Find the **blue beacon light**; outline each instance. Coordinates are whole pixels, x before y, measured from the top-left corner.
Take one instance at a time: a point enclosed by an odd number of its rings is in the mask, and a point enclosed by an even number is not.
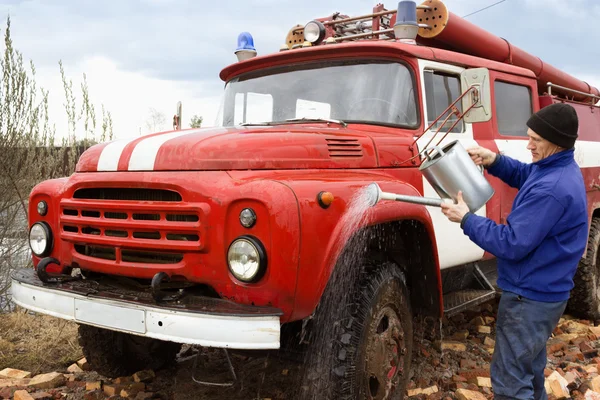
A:
[[[256,50],[254,46],[254,41],[252,35],[248,32],[243,32],[239,34],[237,42],[237,47],[235,53],[239,61],[243,61],[255,57],[257,54]]]
[[[417,21],[417,9],[416,2],[412,1],[400,1],[398,4],[398,8],[396,18],[396,22],[393,27],[396,39],[402,42],[413,44],[417,44],[415,40],[418,34],[419,28]]]

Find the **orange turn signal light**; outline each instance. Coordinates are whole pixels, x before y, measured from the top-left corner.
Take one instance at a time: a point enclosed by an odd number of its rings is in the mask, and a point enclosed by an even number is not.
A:
[[[317,196],[317,200],[319,204],[322,208],[327,208],[331,205],[334,200],[334,195],[330,192],[321,191]]]

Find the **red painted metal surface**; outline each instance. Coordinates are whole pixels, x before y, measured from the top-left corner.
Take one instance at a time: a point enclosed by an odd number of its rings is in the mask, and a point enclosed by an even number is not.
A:
[[[331,45],[323,45],[286,51],[257,57],[225,67],[220,73],[220,78],[224,81],[228,81],[234,77],[244,73],[276,66],[329,59],[358,59],[362,58],[369,59],[388,59],[405,60],[416,66],[416,58],[469,67],[482,67],[512,74],[517,76],[536,77],[531,70],[497,61],[432,47],[418,46],[398,42],[380,41],[358,41]]]
[[[182,279],[209,285],[221,296],[244,304],[275,305],[290,314],[293,308],[298,262],[300,220],[295,194],[286,186],[268,179],[245,181],[231,178],[225,171],[208,172],[157,172],[145,173],[127,172],[76,174],[67,180],[46,181],[35,188],[30,197],[30,224],[41,219],[49,224],[55,237],[55,244],[50,256],[60,260],[63,267],[75,264],[85,269],[103,273],[150,279],[158,272],[165,271],[175,280]],[[255,284],[244,284],[232,278],[226,264],[226,256],[229,244],[236,238],[249,233],[263,243],[268,256],[270,266],[262,280]],[[156,201],[106,201],[73,199],[74,191],[83,188],[115,188],[167,189],[181,194],[182,201],[166,205]],[[180,262],[163,264],[159,263],[124,261],[117,255],[127,251],[142,254],[148,251],[165,255],[184,254]],[[77,250],[76,245],[94,245],[107,249],[116,249],[117,256],[115,260],[86,255]],[[189,233],[192,226],[201,239],[196,243],[165,241],[165,233]],[[250,229],[243,228],[239,221],[239,212],[246,207],[252,207],[257,215],[257,224]],[[199,220],[188,224],[168,222],[164,216],[168,213],[199,215]],[[50,212],[44,217],[35,217],[36,203],[41,200],[47,200]],[[135,221],[132,217],[133,213],[160,214],[160,221]],[[87,217],[64,215],[65,210],[85,210],[99,213],[99,217]],[[162,233],[160,239],[136,239],[132,232],[158,232]],[[128,231],[128,238],[107,237],[106,233],[108,229]],[[105,214],[114,212],[127,213],[127,219],[118,223]],[[78,227],[77,233],[64,230],[65,225]],[[82,232],[85,227],[99,230],[99,234]]]
[[[355,124],[345,127],[320,124],[286,125],[267,128],[253,127],[191,130],[160,145],[152,171],[127,172],[134,149],[146,136],[126,145],[114,172],[97,172],[98,162],[105,145],[95,146],[81,156],[75,174],[69,178],[44,182],[34,189],[30,198],[30,224],[42,219],[50,225],[57,238],[51,256],[60,259],[62,266],[76,265],[93,271],[147,279],[164,270],[173,278],[210,285],[220,296],[243,304],[270,305],[283,309],[283,322],[305,318],[313,312],[328,281],[341,247],[352,232],[347,232],[342,218],[352,197],[359,188],[375,181],[386,191],[410,195],[423,195],[423,179],[417,168],[418,162],[401,164],[416,154],[410,145],[425,126],[422,120],[417,130]],[[529,86],[534,91],[544,79],[583,91],[577,80],[562,73],[469,23],[463,24],[452,14],[449,26],[438,38],[479,57],[442,49],[379,41],[348,43],[287,51],[234,64],[224,69],[220,76],[225,81],[246,72],[282,65],[329,59],[390,59],[404,62],[414,71],[421,117],[424,112],[417,58],[467,67],[489,68],[491,78]],[[267,273],[257,284],[240,283],[229,273],[226,262],[228,246],[238,237],[250,234],[262,242],[268,255]],[[173,203],[123,200],[107,202],[94,199],[73,198],[75,191],[82,188],[124,188],[170,190],[181,194],[181,201]],[[435,261],[438,266],[436,242],[430,214],[424,206],[389,202],[373,209],[362,224],[369,225],[405,219],[421,222],[429,234]],[[487,205],[487,217],[503,224],[516,193],[494,177],[487,177],[497,193]],[[600,109],[574,103],[580,118],[580,139],[600,142]],[[495,116],[489,121],[473,125],[474,138],[480,145],[498,151],[496,140],[521,140],[526,147],[525,138],[499,136]],[[600,167],[582,169],[588,188],[590,214],[600,207],[599,185]],[[182,255],[180,260],[166,264],[139,262],[123,256],[126,252],[144,253],[149,250]],[[361,157],[336,157],[328,143],[339,139],[355,141],[361,148]],[[82,244],[114,249],[114,259],[104,259],[81,251]],[[249,229],[240,226],[239,213],[245,207],[254,208],[258,223]],[[316,198],[320,191],[329,191],[336,197],[328,209],[320,207]],[[547,96],[533,97],[534,111],[558,99]],[[197,216],[197,220],[184,222],[168,221],[168,214]],[[49,211],[45,217],[37,216],[36,205],[39,200],[48,201]],[[170,235],[198,235],[185,241],[169,240]],[[135,214],[158,215],[158,219],[135,219]],[[126,233],[126,238],[110,236],[107,231]],[[435,278],[441,294],[440,271],[438,267]],[[118,213],[126,217],[121,221],[111,217]]]
[[[435,238],[429,214],[425,207],[406,203],[401,205],[393,203],[382,204],[367,213],[367,218],[353,226],[347,222],[356,222],[341,218],[348,209],[350,200],[357,191],[374,181],[379,182],[383,190],[410,195],[422,195],[422,180],[421,175],[416,168],[404,168],[393,172],[389,170],[307,171],[281,171],[277,172],[255,171],[234,171],[230,173],[233,178],[241,180],[274,179],[293,190],[298,200],[298,210],[302,220],[300,231],[296,233],[300,238],[300,245],[295,305],[291,319],[296,320],[310,315],[316,306],[328,281],[340,251],[357,228],[388,222],[408,219],[418,221],[424,225],[435,245]],[[335,197],[333,204],[327,209],[320,208],[315,197],[321,191],[330,191]],[[438,269],[437,276],[431,277],[441,282]],[[348,226],[354,228],[349,231]]]

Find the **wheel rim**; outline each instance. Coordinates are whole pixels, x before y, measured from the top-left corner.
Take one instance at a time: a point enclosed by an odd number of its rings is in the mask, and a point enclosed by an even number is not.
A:
[[[366,398],[374,400],[380,400],[389,399],[399,384],[404,372],[404,357],[406,350],[404,343],[404,333],[399,315],[391,306],[385,306],[379,310],[369,324],[365,360],[365,372],[364,381]]]

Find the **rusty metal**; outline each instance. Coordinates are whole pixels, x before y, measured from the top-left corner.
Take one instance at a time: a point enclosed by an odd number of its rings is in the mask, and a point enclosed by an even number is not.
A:
[[[338,20],[334,20],[323,22],[324,25],[332,25],[344,23],[351,22],[359,20],[364,20],[381,16],[388,15],[392,15],[398,12],[395,8],[392,10],[385,10],[378,12],[363,15],[355,17],[346,18]],[[416,9],[429,9],[429,7],[424,5],[418,5]]]
[[[116,300],[126,303],[143,306],[148,306],[165,310],[196,312],[202,314],[223,315],[245,317],[272,316],[279,316],[283,314],[281,310],[275,307],[246,305],[223,299],[204,295],[187,293],[176,301],[164,301],[157,305],[154,300],[149,285],[142,285],[135,280],[117,276],[101,275],[95,279],[87,279],[64,282],[53,282],[46,284],[41,280],[33,269],[20,269],[13,272],[12,277],[16,281],[38,287],[50,287],[55,290],[82,295],[91,298],[111,300]]]
[[[194,358],[192,369],[192,379],[195,383],[206,386],[229,387],[234,385],[237,380],[237,376],[229,355],[228,350],[224,348],[222,349],[226,357],[228,363],[229,371],[232,377],[232,381],[223,383],[203,381],[196,378],[195,374],[198,368],[198,360],[200,357],[200,347]]]
[[[185,294],[181,289],[176,292],[168,292],[161,289],[161,285],[163,281],[168,283],[171,280],[168,274],[164,272],[158,272],[153,278],[150,285],[153,299],[158,303],[169,301],[174,301],[179,299]]]
[[[547,84],[548,90],[548,95],[552,96],[552,88],[554,88],[562,90],[568,93],[572,93],[577,94],[584,95],[596,100],[600,100],[600,96],[595,95],[583,92],[565,87],[548,82]]]
[[[340,37],[334,37],[333,39],[337,42],[345,40],[349,40],[361,38],[371,36],[387,34],[395,32],[394,31],[394,30],[390,28],[390,29],[381,30],[373,32],[369,32],[358,34]]]
[[[49,274],[46,270],[49,264],[54,264],[60,266],[60,261],[54,258],[46,257],[41,260],[36,268],[36,272],[38,277],[42,282],[47,284],[52,283],[66,282],[81,279],[81,277],[74,277],[69,275],[59,274]]]
[[[363,381],[366,385],[365,392],[370,400],[380,400],[387,399],[390,393],[402,377],[405,371],[404,357],[406,352],[404,339],[405,333],[403,329],[400,317],[396,311],[390,306],[385,306],[377,312],[367,329],[368,333],[366,347],[367,357],[365,363],[365,375]]]

